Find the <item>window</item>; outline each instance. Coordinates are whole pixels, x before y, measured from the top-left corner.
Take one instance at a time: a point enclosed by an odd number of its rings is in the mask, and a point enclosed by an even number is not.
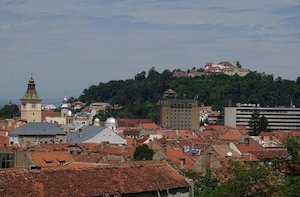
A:
[[[44,159],[45,163],[49,164],[54,162],[51,161],[53,160],[46,159]]]
[[[67,162],[63,159],[57,159],[57,161],[61,164],[63,164]]]

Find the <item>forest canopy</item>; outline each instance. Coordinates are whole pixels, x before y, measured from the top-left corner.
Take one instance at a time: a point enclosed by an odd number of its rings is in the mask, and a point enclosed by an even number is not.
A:
[[[79,99],[89,103],[100,101],[123,106],[123,110],[115,113],[116,117],[149,118],[158,121],[159,115],[159,107],[157,103],[162,97],[163,93],[170,88],[176,91],[176,98],[182,98],[197,99],[199,103],[212,106],[217,110],[221,110],[231,101],[234,103],[260,103],[261,106],[288,106],[292,101],[296,106],[300,106],[300,77],[296,81],[283,79],[280,77],[274,79],[273,75],[268,75],[260,73],[252,72],[243,77],[236,75],[232,76],[228,76],[224,74],[214,74],[198,76],[193,78],[188,77],[176,78],[171,71],[167,70],[160,73],[153,67],[147,73],[144,71],[135,75],[133,79],[121,80],[113,80],[106,83],[101,82],[97,85],[93,85],[83,91]]]

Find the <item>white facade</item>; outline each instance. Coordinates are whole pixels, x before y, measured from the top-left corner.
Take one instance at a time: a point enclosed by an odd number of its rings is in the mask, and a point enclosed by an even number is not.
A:
[[[93,137],[83,142],[84,143],[97,143],[99,144],[103,142],[107,142],[111,144],[127,145],[127,140],[124,139],[118,135],[112,130],[108,128],[106,128]]]
[[[12,145],[19,145],[19,138],[17,137],[9,137],[9,144]]]
[[[242,126],[247,127],[253,113],[257,109],[260,115],[264,115],[268,121],[270,130],[300,130],[300,108],[290,107],[291,108],[285,107],[273,107],[275,108],[267,107],[257,107],[254,105],[247,104],[243,104],[237,107],[225,107],[225,118],[224,122],[225,126],[230,126],[235,128],[238,126]]]

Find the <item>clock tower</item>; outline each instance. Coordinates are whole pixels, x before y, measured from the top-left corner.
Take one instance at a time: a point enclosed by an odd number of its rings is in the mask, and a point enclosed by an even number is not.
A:
[[[37,92],[35,88],[35,84],[32,75],[28,83],[28,87],[26,92],[21,100],[22,104],[21,105],[21,119],[23,119],[27,121],[28,122],[41,122],[41,101],[42,101],[39,97]]]

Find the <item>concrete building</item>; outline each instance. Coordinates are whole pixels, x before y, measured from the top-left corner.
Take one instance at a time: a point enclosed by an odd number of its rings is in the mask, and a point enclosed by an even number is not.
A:
[[[261,107],[254,104],[238,104],[237,107],[225,107],[225,126],[230,126],[235,128],[238,126],[242,126],[247,127],[250,119],[254,111],[257,110],[260,115],[264,115],[268,121],[270,130],[300,130],[300,108],[290,107]]]
[[[198,130],[200,126],[200,120],[199,122],[200,112],[197,100],[187,99],[166,99],[161,101],[161,123],[164,128],[181,129]]]
[[[35,88],[35,84],[33,79],[32,76],[31,77],[28,83],[28,87],[22,99],[21,100],[22,104],[21,105],[21,119],[25,120],[28,122],[41,122],[42,118],[41,111],[42,106],[41,105],[41,101],[42,101],[39,97],[37,92]]]

